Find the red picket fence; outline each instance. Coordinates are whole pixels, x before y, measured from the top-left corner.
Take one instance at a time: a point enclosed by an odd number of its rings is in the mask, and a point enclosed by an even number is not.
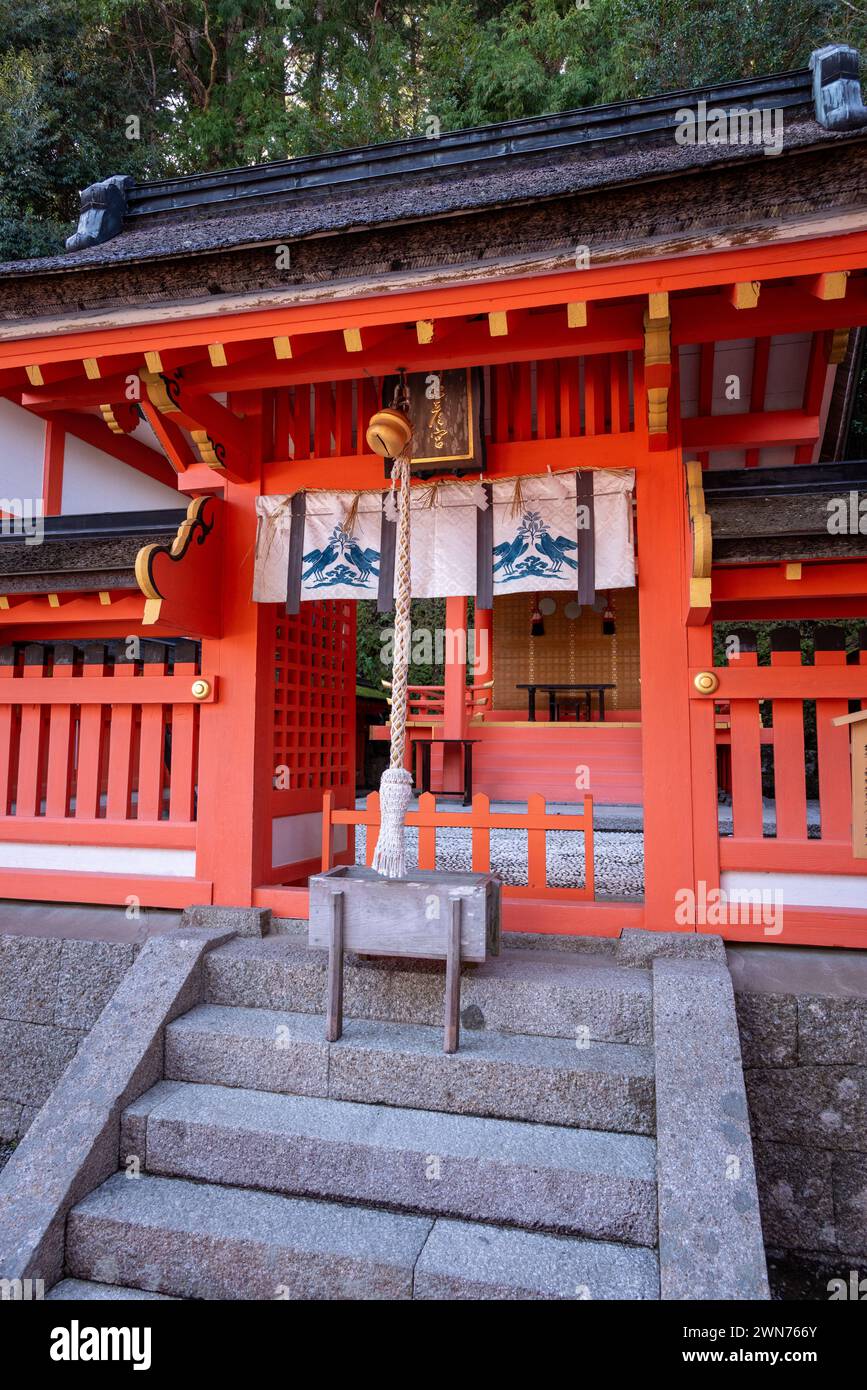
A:
[[[55,643],[0,648],[0,840],[36,840],[44,843],[131,844],[195,847],[198,706],[190,688],[199,671],[198,644],[140,642],[140,660],[128,660],[123,643]]]
[[[861,651],[859,665],[849,663],[838,629],[818,629],[814,663],[803,658],[797,629],[778,629],[773,632],[770,665],[759,666],[753,633],[742,632],[740,654],[718,669],[727,703],[719,705],[718,745],[729,748],[733,834],[720,839],[720,868],[774,872],[867,873],[867,861],[855,859],[852,852],[852,793],[848,726],[835,726],[834,720],[867,700],[867,651]],[[808,833],[808,791],[816,795],[819,805],[819,830]],[[763,785],[766,798],[773,791],[775,829],[764,822]],[[806,736],[805,712],[815,704],[815,735]]]
[[[437,831],[447,827],[469,829],[471,833],[471,866],[473,872],[488,873],[491,868],[490,833],[492,829],[516,829],[526,832],[528,845],[528,876],[526,885],[503,884],[503,899],[547,899],[559,903],[592,901],[595,896],[593,838],[593,801],[589,794],[584,794],[582,812],[572,814],[558,814],[547,811],[544,797],[537,793],[529,796],[526,812],[496,812],[491,810],[489,798],[481,793],[474,795],[471,809],[462,812],[438,809],[434,794],[424,793],[418,798],[418,809],[407,814],[405,825],[418,828],[418,868],[431,871],[437,867]],[[372,862],[380,819],[379,793],[368,795],[364,808],[335,809],[332,793],[326,793],[323,802],[322,872],[335,864],[333,829],[335,825],[366,826],[366,859],[369,866]],[[547,831],[583,831],[585,867],[584,885],[580,887],[555,887],[548,883]],[[348,857],[354,859],[351,842]]]

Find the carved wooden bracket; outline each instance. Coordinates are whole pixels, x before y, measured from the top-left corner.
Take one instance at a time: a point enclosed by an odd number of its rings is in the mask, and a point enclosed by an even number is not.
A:
[[[219,636],[221,632],[222,502],[211,496],[191,500],[186,517],[171,544],[153,543],[142,548],[136,557],[135,572],[137,582],[146,599],[143,624],[176,635],[198,637]]]
[[[247,421],[208,395],[191,392],[184,383],[182,369],[172,373],[142,369],[139,373],[150,403],[162,414],[171,415],[175,423],[188,430],[201,461],[225,476],[237,481],[249,479],[251,464],[250,427]]]
[[[133,403],[117,403],[113,404],[101,404],[99,408],[105,422],[114,434],[130,434],[135,430],[141,418],[137,405]]]

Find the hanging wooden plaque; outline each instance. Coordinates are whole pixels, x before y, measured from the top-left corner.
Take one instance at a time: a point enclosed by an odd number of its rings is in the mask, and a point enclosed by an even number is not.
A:
[[[483,420],[483,375],[479,368],[439,370],[432,368],[429,372],[409,374],[407,380],[410,396],[410,416],[413,426],[413,473],[424,475],[440,473],[457,474],[483,471],[485,466],[485,446]],[[397,378],[386,378],[383,391],[383,403],[391,403]]]

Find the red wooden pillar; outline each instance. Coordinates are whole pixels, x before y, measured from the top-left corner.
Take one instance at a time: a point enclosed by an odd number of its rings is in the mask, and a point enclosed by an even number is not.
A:
[[[473,677],[475,686],[485,686],[493,677],[493,610],[476,607],[474,619],[474,664]]]
[[[45,424],[45,434],[42,489],[42,496],[44,515],[51,516],[60,514],[62,507],[62,496],[65,450],[65,430],[55,421],[49,418]]]
[[[259,484],[227,484],[225,553],[223,573],[223,637],[202,641],[202,675],[218,678],[216,701],[200,706],[197,857],[197,876],[213,882],[213,901],[224,906],[251,906],[253,890],[264,882],[271,858],[271,797],[273,781],[274,612],[271,606],[251,602],[256,521],[254,504]]]
[[[444,663],[444,737],[454,739],[464,738],[466,730],[466,670],[467,648],[467,601],[465,597],[448,597],[446,601],[446,625]],[[461,785],[462,769],[461,749],[456,746],[444,748],[443,771],[443,786],[451,790]]]
[[[639,543],[639,603],[645,871],[645,927],[655,930],[674,930],[678,894],[685,890],[697,891],[697,880],[703,878],[709,889],[718,887],[717,808],[713,701],[697,702],[690,699],[690,663],[711,666],[711,627],[688,629],[685,623],[689,537],[684,468],[677,449],[641,454],[636,459],[637,522]]]
[[[718,777],[715,700],[710,696],[700,699],[691,699],[689,705],[690,731],[691,779],[689,790],[692,804],[694,875],[697,893],[699,883],[704,883],[706,895],[720,888]],[[687,627],[687,649],[688,665],[692,673],[699,669],[708,671],[713,668],[713,631],[710,619],[704,626]]]

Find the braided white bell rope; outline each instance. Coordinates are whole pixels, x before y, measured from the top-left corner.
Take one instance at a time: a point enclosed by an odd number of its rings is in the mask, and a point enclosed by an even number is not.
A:
[[[405,871],[404,818],[412,800],[413,778],[404,765],[406,731],[408,675],[411,637],[410,504],[410,444],[395,461],[392,474],[392,489],[397,489],[396,581],[394,648],[392,690],[390,762],[382,774],[380,786],[380,830],[372,862],[373,869],[389,878],[403,877]]]

